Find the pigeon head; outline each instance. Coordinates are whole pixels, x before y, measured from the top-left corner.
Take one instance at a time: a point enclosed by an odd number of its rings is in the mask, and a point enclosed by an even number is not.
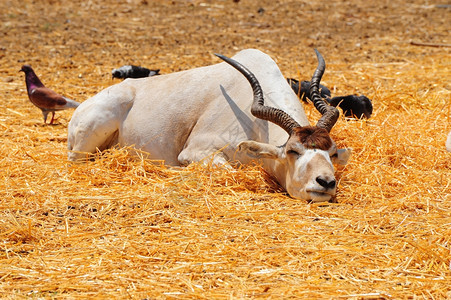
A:
[[[24,72],[25,74],[25,79],[28,93],[30,93],[32,89],[36,88],[37,87],[44,87],[43,83],[39,79],[30,65],[23,65],[20,71]]]
[[[21,71],[26,73],[31,72],[33,72],[33,70],[31,66],[29,65],[23,65],[20,70]]]

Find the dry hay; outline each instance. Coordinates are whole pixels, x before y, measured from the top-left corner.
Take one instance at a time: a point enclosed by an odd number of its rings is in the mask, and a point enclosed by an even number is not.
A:
[[[427,47],[431,45],[449,45],[449,10],[420,2],[383,1],[376,4],[355,0],[343,5],[341,1],[238,1],[109,1],[100,2],[4,1],[0,3],[1,122],[0,169],[1,174],[0,261],[0,293],[3,298],[112,298],[324,298],[379,299],[416,297],[434,299],[451,298],[451,158],[444,148],[445,135],[451,130],[450,51],[448,47]],[[229,55],[248,47],[260,48],[275,57],[286,77],[312,73],[315,63],[312,47],[318,47],[328,62],[324,83],[336,94],[362,93],[372,98],[376,110],[369,121],[340,120],[332,132],[339,145],[354,148],[351,163],[337,171],[339,186],[337,204],[314,205],[291,199],[256,165],[233,170],[215,169],[194,164],[184,169],[168,168],[160,163],[128,157],[129,148],[111,150],[86,165],[71,165],[66,162],[66,130],[72,111],[61,112],[56,126],[43,126],[40,112],[28,102],[22,76],[17,73],[22,63],[31,63],[47,86],[81,101],[112,83],[109,72],[113,68],[129,62],[159,68],[165,73],[218,62],[211,53],[219,52]],[[305,109],[313,121],[319,116],[310,106]]]

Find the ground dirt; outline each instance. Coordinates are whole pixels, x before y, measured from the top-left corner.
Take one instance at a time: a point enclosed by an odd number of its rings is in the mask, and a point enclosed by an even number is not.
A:
[[[268,1],[216,1],[108,0],[104,1],[2,0],[0,4],[0,135],[0,297],[5,298],[131,298],[135,299],[176,298],[260,298],[395,299],[416,298],[451,299],[451,155],[444,148],[446,136],[451,129],[451,46],[450,31],[451,9],[447,1],[352,0],[348,1]],[[309,79],[316,65],[313,49],[317,48],[326,59],[327,67],[322,83],[329,87],[334,95],[363,94],[372,99],[375,112],[370,120],[339,120],[331,134],[340,147],[353,147],[353,155],[348,165],[337,169],[339,184],[336,204],[316,205],[289,198],[257,165],[235,170],[212,169],[193,164],[184,169],[170,169],[160,164],[131,158],[127,149],[113,150],[86,164],[74,165],[67,163],[67,129],[73,110],[58,112],[55,126],[43,124],[41,111],[28,101],[21,65],[30,63],[45,85],[64,95],[81,102],[120,80],[111,78],[111,70],[128,63],[161,70],[163,74],[218,63],[215,52],[230,56],[245,48],[258,48],[275,59],[285,77]],[[319,116],[309,104],[305,110],[313,123]]]

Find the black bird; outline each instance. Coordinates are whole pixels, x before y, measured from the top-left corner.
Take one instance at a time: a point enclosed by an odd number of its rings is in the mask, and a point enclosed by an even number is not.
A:
[[[159,75],[159,69],[155,70],[151,70],[147,68],[138,66],[130,65],[126,65],[112,71],[112,78],[119,78],[123,79],[130,78],[138,78],[149,77],[157,75]]]
[[[372,101],[364,95],[360,96],[354,95],[343,96],[339,96],[331,98],[330,90],[326,87],[320,84],[320,90],[322,98],[327,100],[330,105],[336,107],[340,107],[346,117],[363,118],[361,117],[370,118],[373,110]],[[288,78],[287,80],[293,90],[298,96],[302,101],[307,102],[307,99],[309,99],[310,81],[301,81],[299,85],[299,80]]]
[[[307,102],[307,99],[311,100],[310,99],[310,92],[309,94],[310,86],[310,82],[308,81],[302,81],[301,80],[300,85],[298,80],[290,78],[287,79],[287,80],[293,90],[298,96],[302,101]],[[331,95],[330,90],[326,87],[325,86],[320,84],[319,87],[322,99],[323,98],[330,97]]]
[[[360,118],[364,117],[368,119],[372,116],[373,108],[372,103],[370,99],[363,95],[359,96],[355,95],[350,95],[346,96],[339,96],[331,98],[325,98],[332,106],[337,106],[342,109],[345,116],[348,117]]]

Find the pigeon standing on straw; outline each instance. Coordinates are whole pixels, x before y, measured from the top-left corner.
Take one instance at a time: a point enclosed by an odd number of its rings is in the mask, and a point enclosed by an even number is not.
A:
[[[50,111],[52,114],[52,118],[49,124],[53,124],[55,113],[55,111],[78,107],[80,103],[65,97],[44,86],[33,70],[30,65],[23,65],[20,71],[25,72],[25,80],[29,99],[36,107],[41,108],[44,119],[44,123],[46,123],[47,117]]]

